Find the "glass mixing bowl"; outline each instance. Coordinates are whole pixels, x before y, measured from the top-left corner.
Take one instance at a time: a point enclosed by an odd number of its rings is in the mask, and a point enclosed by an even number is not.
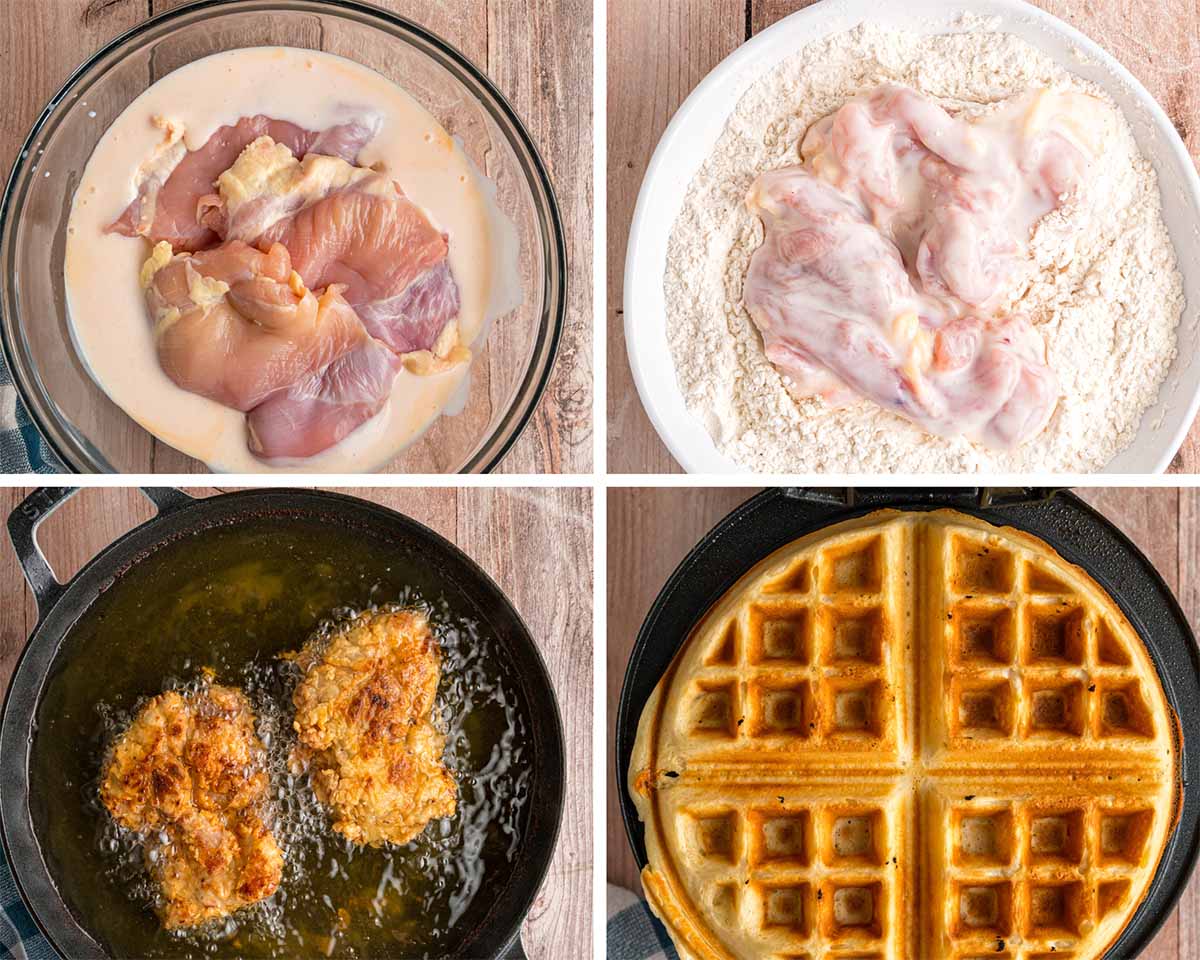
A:
[[[416,24],[372,6],[346,0],[203,0],[149,20],[110,43],[80,67],[41,112],[14,166],[0,209],[0,331],[6,360],[30,415],[64,465],[78,472],[207,472],[207,467],[152,436],[117,407],[91,379],[72,346],[67,317],[63,264],[67,223],[75,189],[95,145],[126,106],[161,76],[200,57],[245,46],[282,45],[323,50],[356,60],[396,82],[432,113],[497,188],[497,203],[518,229],[523,306],[495,321],[472,366],[469,397],[461,414],[442,416],[386,468],[389,472],[485,472],[499,462],[529,419],[549,377],[561,331],[565,306],[565,248],[560,218],[545,167],[515,111],[490,81],[456,49]]]

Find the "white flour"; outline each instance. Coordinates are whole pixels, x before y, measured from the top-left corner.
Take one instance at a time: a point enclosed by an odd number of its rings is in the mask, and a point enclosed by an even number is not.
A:
[[[671,234],[665,278],[668,334],[680,384],[691,412],[703,422],[720,450],[735,462],[758,472],[918,473],[997,472],[1087,472],[1100,469],[1131,440],[1145,409],[1154,402],[1176,350],[1175,332],[1184,306],[1181,276],[1161,212],[1157,179],[1123,117],[1085,198],[1048,216],[1035,228],[1032,247],[1035,264],[1031,285],[1012,296],[1045,337],[1049,362],[1063,389],[1057,410],[1045,431],[1013,452],[992,451],[963,439],[936,438],[867,401],[835,411],[816,398],[796,403],[764,355],[761,340],[740,300],[749,258],[762,241],[762,226],[742,203],[753,180],[763,170],[799,163],[799,144],[809,124],[839,108],[850,96],[891,79],[941,99],[950,110],[977,111],[1035,85],[1079,89],[1112,103],[1100,88],[1080,79],[1014,35],[981,31],[925,37],[866,25],[803,48],[746,91],[713,152],[694,178]]]

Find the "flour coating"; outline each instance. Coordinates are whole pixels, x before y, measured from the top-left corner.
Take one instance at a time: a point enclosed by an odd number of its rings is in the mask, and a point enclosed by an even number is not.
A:
[[[1184,308],[1183,283],[1162,214],[1157,178],[1123,116],[1087,193],[1039,221],[1031,239],[1032,270],[1027,283],[1010,293],[1008,306],[1026,313],[1046,340],[1048,361],[1058,377],[1063,395],[1046,430],[1014,451],[990,450],[969,441],[936,437],[868,402],[833,410],[819,399],[793,400],[764,354],[761,339],[742,303],[742,285],[750,257],[762,241],[762,226],[743,204],[753,180],[764,170],[799,163],[799,145],[808,127],[853,96],[886,81],[904,83],[939,100],[949,111],[976,115],[1033,86],[1080,90],[1100,98],[1121,112],[1101,88],[1080,78],[1014,35],[991,32],[980,22],[970,32],[925,36],[867,25],[805,46],[752,86],[741,99],[711,155],[696,174],[671,233],[664,279],[668,338],[686,403],[727,457],[753,471],[778,473],[838,473],[1089,472],[1099,470],[1132,441],[1144,411],[1154,403],[1176,352],[1176,330]]]

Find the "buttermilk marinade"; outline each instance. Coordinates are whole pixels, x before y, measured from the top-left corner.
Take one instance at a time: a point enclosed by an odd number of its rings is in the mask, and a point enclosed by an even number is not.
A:
[[[65,275],[70,327],[75,346],[94,380],[119,407],[157,438],[217,470],[239,473],[268,470],[349,472],[382,467],[424,431],[441,412],[452,412],[465,399],[469,364],[427,376],[402,369],[382,410],[336,445],[310,458],[265,462],[248,450],[245,414],[177,386],[160,367],[139,273],[152,248],[148,241],[105,232],[137,194],[139,169],[163,141],[163,120],[183,129],[184,146],[199,150],[219,127],[261,114],[319,132],[364,112],[378,118],[379,131],[359,153],[357,164],[388,175],[449,240],[449,264],[460,291],[459,341],[477,354],[488,322],[519,303],[515,228],[496,208],[493,184],[481,175],[463,150],[430,113],[401,88],[369,68],[329,53],[291,48],[258,47],[227,51],[188,64],[157,81],[123,111],[94,149],[73,200],[66,244]]]

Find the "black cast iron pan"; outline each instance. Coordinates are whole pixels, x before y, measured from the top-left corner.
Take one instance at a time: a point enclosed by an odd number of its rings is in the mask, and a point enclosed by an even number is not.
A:
[[[234,636],[276,622],[307,624],[333,596],[321,596],[323,581],[338,584],[327,589],[361,596],[339,602],[360,606],[377,600],[364,584],[372,577],[393,593],[412,578],[478,625],[478,649],[491,651],[482,667],[506,678],[509,705],[521,728],[520,748],[527,773],[511,823],[517,836],[501,838],[508,852],[498,868],[489,863],[482,886],[435,953],[465,957],[524,958],[518,932],[550,865],[563,807],[564,746],[557,701],[544,662],[524,622],[494,582],[453,544],[410,518],[380,506],[339,494],[297,490],[256,490],[195,499],[173,489],[144,489],[158,515],[120,538],[87,563],[67,584],[58,582],[36,543],[37,526],[75,489],[47,487],[29,496],[9,517],[9,533],[37,601],[38,619],[12,676],[0,730],[0,814],[5,850],[24,900],[43,933],[63,956],[76,960],[129,955],[134,949],[97,934],[111,918],[96,915],[129,910],[128,895],[63,871],[75,853],[69,843],[65,862],[48,840],[87,803],[87,783],[69,782],[57,790],[58,767],[50,766],[52,789],[44,789],[46,763],[39,750],[61,751],[95,753],[85,734],[66,748],[45,731],[96,725],[87,709],[57,710],[57,696],[96,636],[109,638],[94,669],[113,678],[105,693],[131,703],[160,689],[121,691],[122,678],[144,672],[143,659],[173,656],[172,645],[200,643],[210,630]],[[181,605],[190,611],[206,607],[208,562],[225,557],[242,536],[251,537],[250,574],[265,557],[326,550],[311,575],[314,611],[285,609],[242,623],[217,610],[197,630],[194,616],[176,633],[166,628],[131,656],[112,640],[112,632],[171,601],[169,583],[191,564],[200,563],[199,586]],[[235,565],[230,595],[256,612],[278,585],[269,578],[244,589]],[[401,937],[389,940],[385,931],[353,956],[407,957]],[[158,942],[168,956],[202,953],[195,943]],[[370,862],[370,850],[338,865],[343,872]],[[94,837],[81,827],[74,835],[85,852]],[[95,896],[78,896],[81,884]]]
[[[1183,799],[1178,824],[1165,850],[1147,896],[1107,956],[1114,959],[1134,956],[1146,947],[1182,893],[1195,864],[1200,842],[1200,792],[1188,789],[1191,774],[1200,769],[1200,737],[1187,726],[1200,707],[1200,661],[1193,632],[1172,593],[1150,562],[1115,526],[1073,494],[1041,489],[822,490],[777,488],[753,496],[718,523],[681,562],[659,594],[642,624],[625,674],[616,721],[616,775],[624,826],[640,868],[646,865],[643,826],[627,790],[628,767],[643,706],[682,643],[705,612],[754,564],[779,548],[812,531],[883,508],[930,510],[948,507],[1029,532],[1047,542],[1067,560],[1083,568],[1112,595],[1142,637],[1159,672],[1167,699],[1184,726],[1179,752]]]

